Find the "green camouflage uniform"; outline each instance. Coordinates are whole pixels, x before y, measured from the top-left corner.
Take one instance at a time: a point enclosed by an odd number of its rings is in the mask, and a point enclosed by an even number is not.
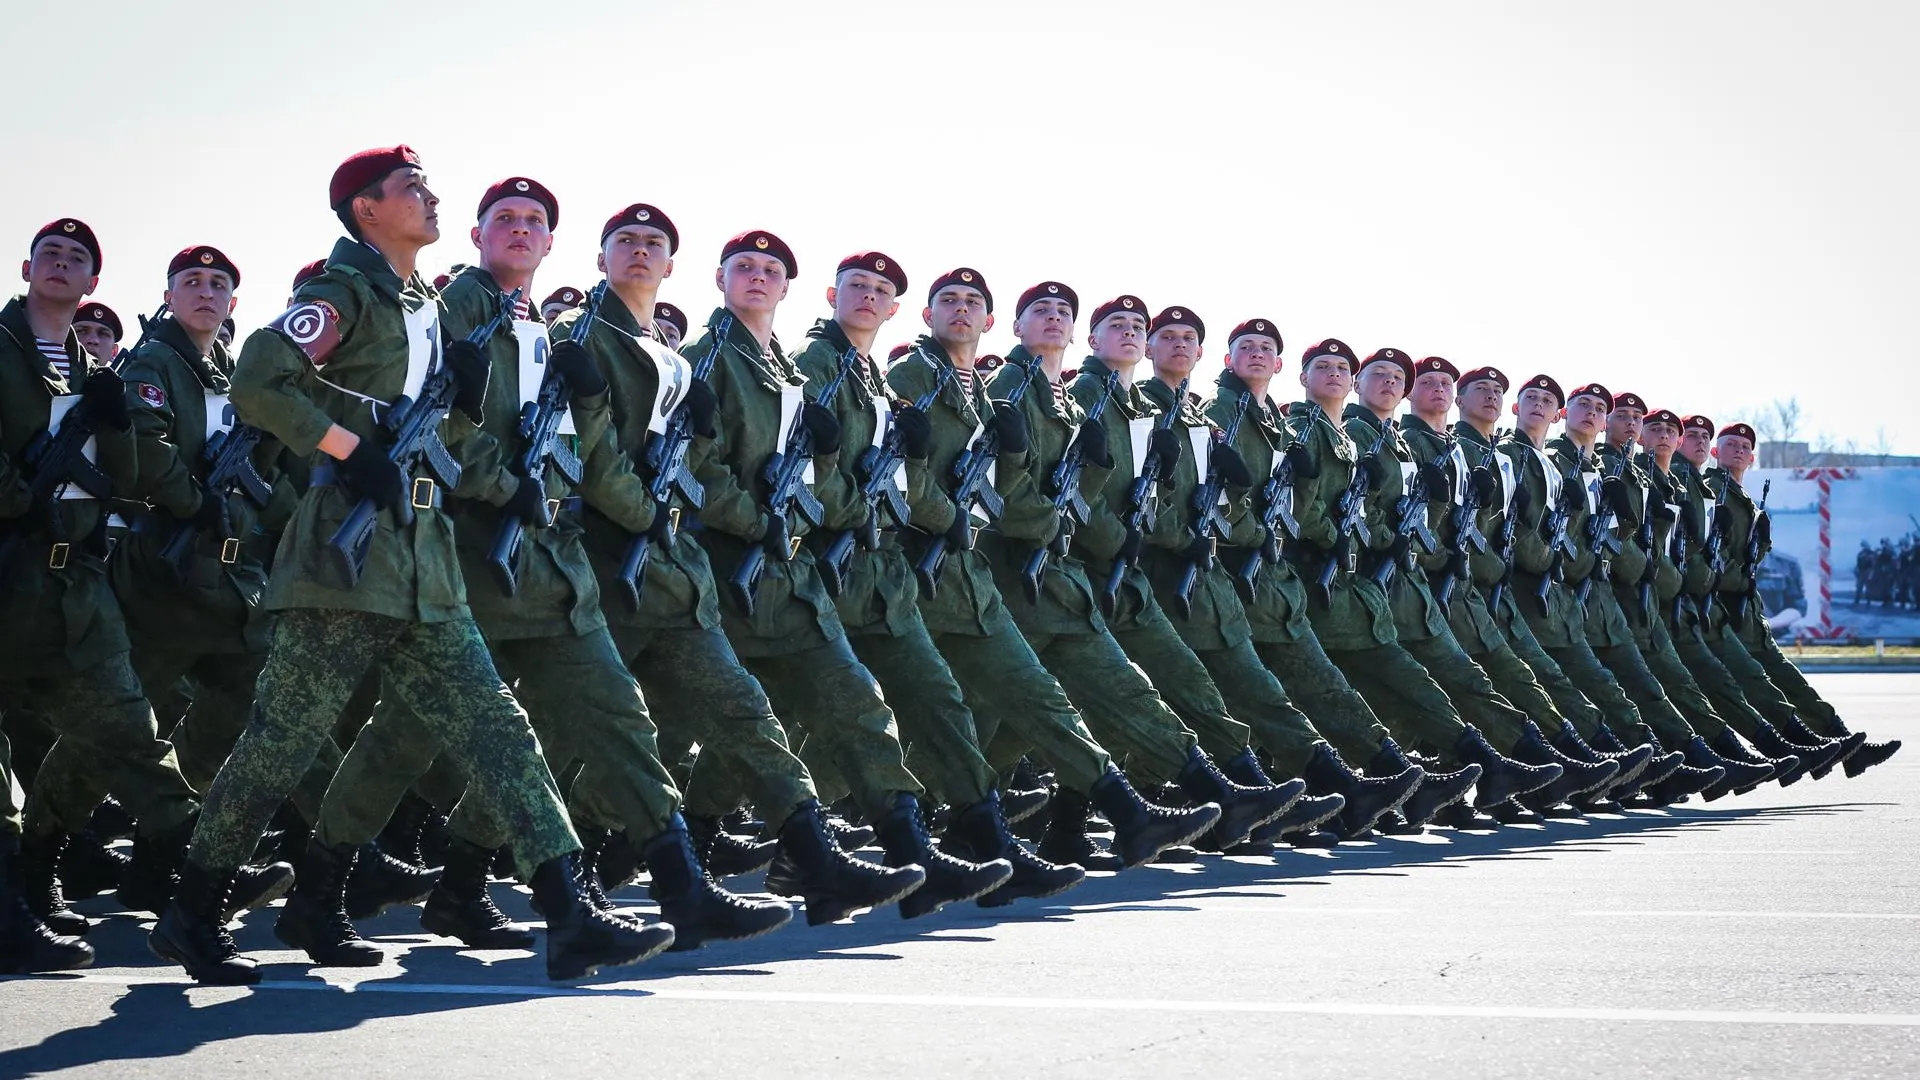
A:
[[[524,530],[511,596],[497,579],[489,555],[505,518],[496,502],[463,496],[469,491],[493,492],[502,504],[521,481],[518,465],[524,446],[517,429],[522,403],[538,394],[539,386],[521,386],[521,332],[544,359],[545,329],[526,319],[524,327],[494,335],[485,347],[491,368],[483,427],[461,445],[462,483],[447,512],[455,523],[455,541],[474,616],[499,670],[529,714],[551,768],[563,775],[573,763],[582,763],[582,777],[612,805],[613,816],[581,815],[590,825],[628,833],[642,844],[663,831],[678,807],[678,794],[658,754],[657,736],[639,687],[619,656],[601,610],[598,587],[582,541],[578,500],[558,468],[547,467],[543,478],[547,497],[558,509],[551,528]],[[365,843],[377,836],[408,786],[429,769],[438,750],[427,722],[396,699],[383,700],[372,723],[348,751],[315,834],[326,845]],[[443,334],[461,338],[494,317],[502,290],[486,269],[460,268],[443,293]],[[592,446],[603,438],[609,420],[606,394],[573,398],[568,409],[580,444]],[[454,834],[488,849],[505,843],[511,831],[505,821],[478,821],[462,808],[448,822]],[[583,461],[581,488],[594,487],[613,460],[603,453]]]
[[[1023,471],[1034,486],[1019,499],[1008,498],[1000,520],[980,534],[977,541],[1016,625],[1105,746],[1112,748],[1126,771],[1156,782],[1172,782],[1184,767],[1196,739],[1111,634],[1098,608],[1084,564],[1073,554],[1049,556],[1037,599],[1029,599],[1022,577],[1023,564],[1035,549],[1055,542],[1063,517],[1054,510],[1052,476],[1087,415],[1063,384],[1052,383],[1038,359],[1019,346],[989,378],[988,395],[999,408],[1023,382],[1029,385],[1017,405],[1027,420],[1031,445],[1023,461],[1001,460],[1000,471]],[[1091,496],[1106,484],[1110,470],[1088,464],[1081,475],[1081,488]]]
[[[1245,631],[1262,666],[1277,679],[1284,692],[1341,753],[1363,763],[1373,757],[1389,734],[1368,703],[1327,655],[1309,623],[1307,595],[1290,550],[1295,538],[1282,536],[1282,559],[1259,570],[1251,598],[1238,609],[1244,616]],[[1291,437],[1279,410],[1269,398],[1250,396],[1243,410],[1240,396],[1251,391],[1230,369],[1218,377],[1216,394],[1204,407],[1206,418],[1223,432],[1238,425],[1231,446],[1240,453],[1256,483],[1248,496],[1249,519],[1262,522],[1269,508],[1265,478],[1272,475]],[[1251,559],[1261,558],[1260,536],[1248,535],[1243,543],[1223,545],[1217,555],[1222,570],[1237,575]],[[1223,608],[1222,642],[1231,641],[1240,630],[1232,618],[1233,608]],[[1294,506],[1300,505],[1300,490],[1295,488]],[[1232,541],[1243,540],[1236,528]],[[1209,580],[1209,596],[1216,595]]]
[[[1061,785],[1085,795],[1110,767],[1109,753],[1093,736],[1065,691],[1018,630],[996,584],[985,552],[974,547],[948,551],[932,597],[921,597],[915,604],[930,636],[957,681],[976,720],[976,735],[995,766],[1004,762],[993,750],[996,741],[1006,747],[1005,760],[1016,760],[1026,748],[1053,767]],[[909,557],[917,557],[930,537],[942,535],[952,526],[955,514],[972,513],[955,505],[955,464],[993,414],[983,379],[969,373],[952,373],[926,411],[930,429],[928,457],[906,460],[906,487],[911,527],[899,534]],[[953,372],[953,363],[934,339],[922,336],[914,350],[887,369],[886,386],[896,398],[914,403],[931,392],[943,369]],[[1023,453],[1000,453],[993,485],[1012,511],[1039,501]]]
[[[378,666],[384,696],[407,707],[426,724],[422,737],[447,748],[473,778],[467,794],[514,828],[514,856],[522,873],[579,848],[529,721],[499,677],[466,602],[450,517],[435,506],[420,507],[412,526],[398,527],[391,512],[382,514],[358,585],[342,582],[329,560],[328,543],[357,500],[317,471],[277,551],[266,606],[281,613],[251,721],[209,790],[190,856],[197,865],[221,873],[248,857],[271,816],[309,764],[368,670]],[[403,282],[374,248],[345,238],[337,243],[322,274],[300,287],[295,304],[325,304],[338,320],[339,346],[314,361],[289,335],[271,327],[248,338],[233,376],[233,399],[241,419],[261,427],[299,454],[311,456],[334,423],[382,446],[390,436],[375,417],[369,400],[392,401],[404,392],[410,354],[439,334],[437,297],[417,275]],[[455,448],[476,430],[458,414],[441,425]]]
[[[823,740],[820,757],[836,766],[864,810],[876,819],[888,812],[897,793],[921,794],[921,783],[906,769],[896,721],[871,673],[856,659],[807,546],[803,543],[788,561],[768,555],[751,616],[730,603],[722,605],[722,622],[730,641],[765,689],[779,714],[806,727],[809,738]],[[734,321],[709,379],[719,403],[712,453],[701,456],[694,473],[704,488],[699,539],[721,574],[731,576],[749,547],[767,533],[767,461],[785,445],[779,421],[782,388],[801,388],[805,381],[775,340],[764,350],[743,323]],[[814,455],[813,463],[824,500],[848,497],[836,453]],[[706,331],[684,351],[700,356],[713,346],[712,324],[725,313],[717,309]],[[789,522],[794,537],[805,536],[804,518]]]
[[[158,737],[155,719],[133,670],[125,626],[106,576],[105,508],[94,498],[58,499],[52,511],[59,538],[39,528],[22,537],[9,564],[0,570],[0,715],[17,710],[38,714],[58,736],[47,756],[71,755],[77,766],[34,775],[23,814],[28,828],[41,835],[85,829],[99,800],[97,782],[88,773],[104,774],[107,787],[139,821],[143,833],[158,833],[182,823],[195,809],[194,791],[181,775],[171,745]],[[39,351],[22,296],[0,308],[0,517],[17,520],[32,511],[25,454],[34,437],[48,429],[53,397],[72,393],[96,367],[70,331],[64,343],[73,379],[63,378]],[[95,436],[98,466],[112,480],[115,497],[130,497],[138,471],[135,435],[107,428]]]

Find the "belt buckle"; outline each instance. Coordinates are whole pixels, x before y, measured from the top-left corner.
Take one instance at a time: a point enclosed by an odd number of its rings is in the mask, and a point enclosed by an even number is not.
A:
[[[47,566],[51,570],[60,570],[65,568],[68,564],[70,549],[70,542],[57,542],[50,546]]]
[[[414,509],[418,510],[433,509],[436,492],[436,486],[435,481],[427,477],[417,477],[412,480],[411,503]]]
[[[1349,575],[1353,575],[1357,573],[1357,566],[1358,556],[1356,552],[1349,550],[1346,555],[1346,560],[1345,573]]]
[[[223,538],[220,554],[220,562],[225,565],[233,565],[237,563],[241,552],[241,540],[236,537]]]

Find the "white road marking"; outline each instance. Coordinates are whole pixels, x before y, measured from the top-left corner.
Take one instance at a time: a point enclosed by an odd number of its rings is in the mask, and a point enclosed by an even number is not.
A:
[[[898,994],[779,991],[735,991],[638,985],[572,986],[375,982],[348,983],[265,980],[252,989],[260,991],[303,991],[532,998],[628,998],[725,1003],[826,1005],[860,1007],[953,1008],[1164,1013],[1413,1017],[1751,1025],[1756,1026],[1832,1026],[1920,1028],[1920,1014],[1880,1013],[1822,1013],[1746,1010],[1697,1010],[1336,1002],[1223,1001],[1127,998],[1032,998],[977,995]],[[73,987],[94,983],[121,985],[177,985],[186,990],[230,991],[243,988],[194,988],[179,977],[98,971],[52,984]],[[0,977],[0,984],[23,980]]]
[[[1708,918],[1807,919],[1859,920],[1920,920],[1920,913],[1801,912],[1759,911],[1708,911],[1648,910],[1644,911],[1592,911],[1576,912],[1575,917],[1609,917]]]

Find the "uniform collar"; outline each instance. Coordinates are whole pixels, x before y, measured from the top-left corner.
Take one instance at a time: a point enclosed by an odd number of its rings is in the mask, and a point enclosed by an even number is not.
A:
[[[225,392],[227,388],[226,370],[230,370],[230,365],[221,365],[225,357],[223,348],[216,339],[211,355],[202,356],[181,324],[175,318],[164,318],[150,340],[173,351],[192,369],[204,388],[218,392]]]
[[[377,292],[398,303],[402,292],[411,282],[403,281],[383,255],[364,242],[342,237],[337,241],[327,261],[329,265],[341,265],[355,270],[373,286]],[[429,294],[422,282],[419,290],[423,296]]]
[[[0,311],[0,328],[12,337],[34,372],[44,380],[50,393],[67,393],[83,379],[89,369],[89,359],[80,348],[77,336],[70,327],[64,343],[69,363],[69,369],[77,378],[70,376],[64,386],[58,374],[37,347],[36,338],[27,317],[25,295],[16,295]]]

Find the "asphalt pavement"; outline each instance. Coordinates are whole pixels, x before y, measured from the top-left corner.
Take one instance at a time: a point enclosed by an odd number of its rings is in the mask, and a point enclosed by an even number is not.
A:
[[[1445,831],[1268,858],[1216,858],[1100,876],[1060,899],[986,912],[967,905],[908,923],[886,910],[826,928],[796,924],[766,939],[662,957],[576,987],[548,984],[536,953],[462,951],[397,911],[361,928],[392,951],[387,966],[356,971],[309,969],[271,936],[272,909],[248,917],[239,942],[264,960],[266,981],[254,989],[191,988],[179,971],[146,954],[142,921],[112,915],[92,933],[102,966],[81,975],[0,980],[0,1079],[60,1074],[165,1078],[553,1076],[924,1078],[959,1077],[1717,1077],[1915,1078],[1920,1068],[1920,674],[1820,674],[1813,680],[1858,730],[1908,741],[1901,755],[1853,781],[1841,776],[1657,811],[1476,833]],[[530,918],[524,894],[498,885],[509,914]],[[650,911],[642,887],[621,895],[622,904]]]

